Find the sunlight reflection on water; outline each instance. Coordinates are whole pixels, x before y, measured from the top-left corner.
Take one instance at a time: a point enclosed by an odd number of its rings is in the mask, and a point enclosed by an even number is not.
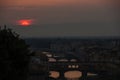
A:
[[[67,78],[69,80],[69,79],[78,80],[78,77],[79,79],[82,75],[81,72],[77,71],[69,71],[64,73],[65,78]],[[57,78],[59,77],[59,72],[54,71],[50,71],[51,74],[50,77]]]
[[[67,80],[79,80],[80,77],[82,77],[82,73],[79,71],[69,71],[64,73],[65,78],[67,78]],[[50,77],[57,78],[59,77],[59,72],[55,71],[50,71],[51,74]],[[86,75],[91,76],[96,76],[96,74],[89,73]]]

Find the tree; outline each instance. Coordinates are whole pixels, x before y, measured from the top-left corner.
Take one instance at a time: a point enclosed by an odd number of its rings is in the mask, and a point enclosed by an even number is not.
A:
[[[10,29],[6,29],[6,26],[4,26],[4,29],[0,29],[0,80],[11,80],[9,79],[16,80],[25,80],[26,76],[27,76],[28,68],[30,66],[28,66],[30,58],[31,53],[32,54],[29,49],[29,47],[26,43],[25,40],[21,39],[20,38],[18,34],[14,32]]]

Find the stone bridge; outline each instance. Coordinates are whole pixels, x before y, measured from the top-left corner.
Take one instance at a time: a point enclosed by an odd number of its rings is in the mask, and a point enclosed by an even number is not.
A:
[[[86,76],[87,78],[87,73],[89,72],[94,73],[100,75],[104,75],[109,73],[113,73],[111,72],[114,71],[118,70],[119,67],[115,64],[117,64],[120,62],[105,61],[79,61],[75,58],[73,57],[72,59],[72,57],[68,59],[67,57],[53,56],[52,57],[49,53],[48,57],[48,61],[47,62],[43,62],[43,64],[47,65],[48,72],[49,71],[58,71],[60,75],[60,79],[63,79],[64,77],[64,73],[68,71],[76,71],[76,70],[81,72],[82,73],[82,77],[84,77],[84,80]],[[40,60],[39,56],[37,61],[39,62],[39,58]],[[40,64],[42,64],[41,61]]]
[[[60,75],[60,78],[63,78],[65,72],[69,71],[73,71],[76,70],[82,72],[82,75],[84,78],[87,77],[87,73],[89,72],[94,73],[100,75],[108,75],[108,73],[112,73],[113,69],[114,70],[113,66],[109,66],[113,64],[110,62],[50,62],[49,61],[48,66],[49,71],[58,71]]]

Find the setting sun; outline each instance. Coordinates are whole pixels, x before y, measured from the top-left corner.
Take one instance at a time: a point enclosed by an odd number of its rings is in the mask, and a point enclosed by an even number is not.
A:
[[[25,26],[30,26],[33,22],[33,20],[29,19],[22,19],[24,20],[19,20],[18,23],[18,25]]]

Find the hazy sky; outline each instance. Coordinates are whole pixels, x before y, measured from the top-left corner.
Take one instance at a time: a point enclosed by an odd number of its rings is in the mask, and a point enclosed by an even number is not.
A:
[[[0,3],[0,25],[6,24],[17,32],[23,37],[60,37],[79,36],[77,37],[86,36],[120,36],[119,25],[119,3],[120,1],[114,0],[1,0]],[[28,19],[33,20],[33,24],[30,26],[26,27],[18,26],[17,21],[23,19]]]

